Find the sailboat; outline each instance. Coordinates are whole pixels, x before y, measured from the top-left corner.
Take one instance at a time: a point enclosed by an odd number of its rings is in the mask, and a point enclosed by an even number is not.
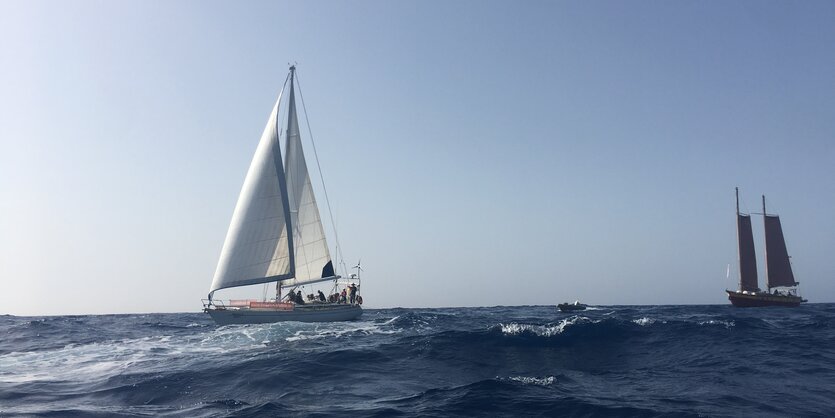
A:
[[[733,306],[740,307],[752,307],[775,306],[796,307],[807,301],[798,295],[796,286],[800,283],[795,281],[786,247],[779,216],[767,213],[765,205],[765,196],[762,197],[766,248],[765,256],[766,260],[766,292],[760,289],[758,283],[755,251],[750,214],[742,214],[739,210],[739,193],[736,187],[736,204],[739,262],[739,289],[735,291],[725,290]]]
[[[362,314],[358,275],[353,275],[346,281],[335,272],[303,152],[295,101],[296,67],[291,65],[284,85],[270,115],[254,155],[237,202],[208,295],[203,301],[204,310],[219,324],[269,323],[283,321],[324,322],[353,320]],[[215,292],[224,289],[255,285],[265,285],[263,299],[222,300],[214,298]],[[305,286],[325,282],[332,284],[330,297],[325,297],[320,288],[318,295],[305,292]],[[276,298],[266,299],[266,285],[275,284]],[[287,106],[285,131],[279,128],[283,106]],[[280,144],[282,132],[285,142],[283,161]],[[289,84],[289,98],[281,100]],[[282,289],[291,289],[283,298]]]

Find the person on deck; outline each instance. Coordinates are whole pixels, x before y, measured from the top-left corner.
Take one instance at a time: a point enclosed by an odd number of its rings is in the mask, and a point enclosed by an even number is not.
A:
[[[326,298],[324,294],[321,290],[318,290],[318,295],[319,301],[324,302],[326,301]]]
[[[352,283],[348,288],[349,290],[350,299],[350,303],[353,304],[355,303],[356,295],[356,285]]]
[[[347,290],[345,289],[343,289],[340,295],[339,303],[346,303],[346,298]]]

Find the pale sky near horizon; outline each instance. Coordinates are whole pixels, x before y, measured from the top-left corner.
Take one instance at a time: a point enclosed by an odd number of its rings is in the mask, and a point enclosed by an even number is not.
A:
[[[320,1],[314,2],[0,1],[0,314],[26,315],[197,311],[209,288],[240,187],[289,63],[295,61],[347,264],[363,258],[363,295],[369,307],[419,307],[551,304],[578,299],[593,304],[727,304],[724,288],[736,288],[735,185],[741,188],[743,211],[760,212],[760,194],[768,196],[769,212],[780,213],[800,292],[812,302],[835,302],[835,8],[835,2],[557,1]],[[760,281],[764,278],[761,218],[754,217]],[[324,201],[315,171],[317,199]]]

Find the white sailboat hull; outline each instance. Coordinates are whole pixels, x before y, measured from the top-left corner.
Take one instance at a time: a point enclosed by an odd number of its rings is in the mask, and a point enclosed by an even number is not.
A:
[[[359,305],[343,304],[329,304],[323,305],[298,306],[291,311],[271,309],[229,308],[220,308],[212,307],[205,310],[218,325],[243,324],[257,324],[289,321],[308,322],[336,322],[353,320],[362,315],[362,309]]]

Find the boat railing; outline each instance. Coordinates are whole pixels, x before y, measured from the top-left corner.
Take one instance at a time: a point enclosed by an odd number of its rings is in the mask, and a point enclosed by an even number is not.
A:
[[[222,309],[238,307],[249,307],[251,302],[261,302],[257,299],[232,299],[228,300],[214,299],[211,300],[207,299],[201,299],[202,302],[205,309],[211,306]]]
[[[207,309],[213,306],[217,308],[221,308],[225,309],[226,307],[222,300],[217,300],[201,299],[202,304],[204,309]]]
[[[308,302],[303,305],[298,305],[288,302],[262,301],[255,299],[230,300],[212,299],[201,299],[204,310],[212,308],[220,310],[242,308],[267,308],[287,310],[292,310],[296,307],[306,307],[307,309],[324,307],[336,305],[343,305],[347,306],[354,305],[362,305],[357,300],[353,303],[347,302],[342,303],[336,302],[322,302],[317,300]]]

